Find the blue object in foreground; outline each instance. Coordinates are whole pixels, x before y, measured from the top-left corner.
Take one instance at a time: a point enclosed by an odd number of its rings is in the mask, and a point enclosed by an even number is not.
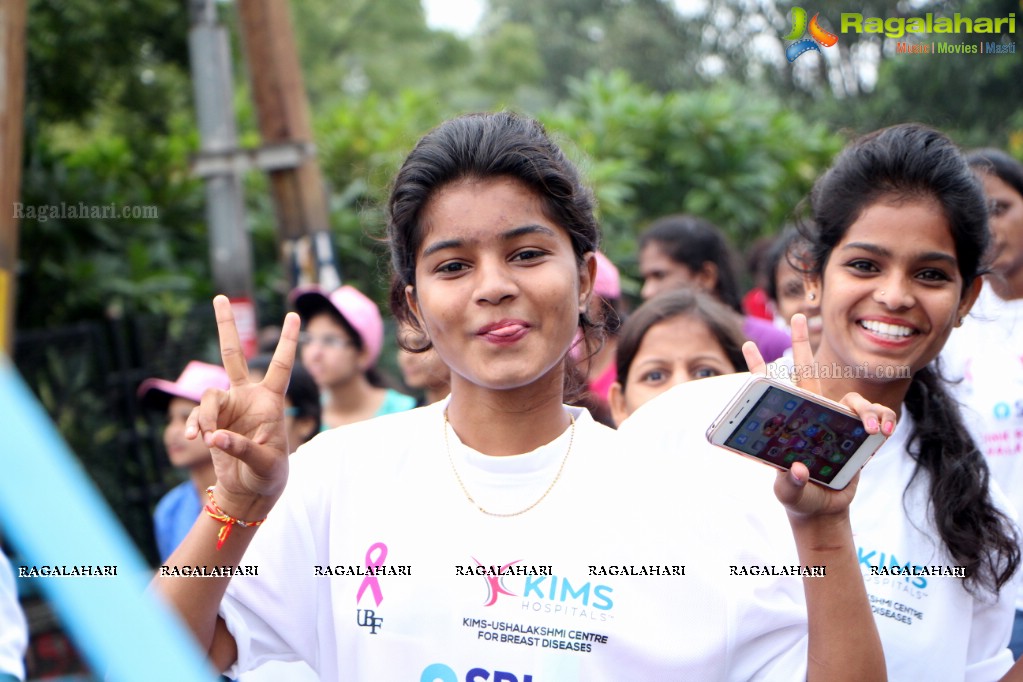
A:
[[[3,428],[0,449],[0,525],[29,566],[14,566],[15,574],[36,572],[40,577],[19,577],[38,584],[99,679],[130,682],[141,680],[186,680],[190,682],[214,682],[218,679],[182,623],[152,594],[146,591],[151,573],[104,500],[55,429],[43,409],[4,356],[0,354],[0,422]],[[72,574],[58,577],[55,572]]]

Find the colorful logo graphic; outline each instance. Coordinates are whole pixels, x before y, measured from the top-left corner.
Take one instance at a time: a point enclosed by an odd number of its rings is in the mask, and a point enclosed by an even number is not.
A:
[[[488,598],[484,606],[489,607],[496,603],[499,595],[503,594],[511,596],[516,596],[513,592],[509,591],[502,583],[503,573],[522,560],[513,561],[501,566],[497,575],[485,575],[484,578],[487,584],[488,590]],[[482,567],[484,565],[473,557],[477,565]]]
[[[807,24],[807,13],[802,7],[793,7],[792,12],[792,29],[783,39],[787,41],[795,41],[786,48],[786,56],[789,62],[793,62],[801,55],[812,50],[821,52],[820,47],[832,47],[838,42],[838,36],[822,28],[819,23],[819,12]],[[809,38],[802,37],[807,31],[811,34]]]

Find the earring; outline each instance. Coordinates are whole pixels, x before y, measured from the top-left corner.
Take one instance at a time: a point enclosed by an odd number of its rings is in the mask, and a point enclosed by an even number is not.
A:
[[[883,290],[882,290],[879,292],[881,296],[884,296],[885,295],[885,291]]]
[[[813,302],[816,298],[816,294],[814,292],[810,292],[808,295],[808,299]]]

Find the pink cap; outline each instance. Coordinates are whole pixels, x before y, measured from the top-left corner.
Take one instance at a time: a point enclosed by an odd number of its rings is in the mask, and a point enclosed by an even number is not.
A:
[[[293,290],[290,295],[299,314],[304,323],[326,301],[337,311],[359,336],[363,346],[368,353],[370,364],[374,366],[380,354],[383,342],[383,321],[377,305],[370,299],[351,285],[343,285],[327,295],[318,287],[306,287]]]
[[[177,380],[173,382],[164,379],[150,378],[143,381],[138,388],[137,394],[144,406],[155,408],[165,408],[171,397],[181,397],[198,403],[206,389],[211,388],[226,390],[230,387],[230,381],[223,367],[199,361],[191,361],[186,366]]]
[[[616,266],[603,253],[598,251],[595,255],[597,263],[596,275],[594,285],[594,293],[606,299],[617,299],[621,297],[620,275]]]

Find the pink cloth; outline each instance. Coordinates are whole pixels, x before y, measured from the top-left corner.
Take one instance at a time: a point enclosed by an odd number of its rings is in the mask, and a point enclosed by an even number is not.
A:
[[[609,392],[612,385],[617,379],[617,371],[616,364],[612,362],[604,372],[594,380],[590,381],[588,386],[590,391],[597,397],[605,403],[609,401]]]

